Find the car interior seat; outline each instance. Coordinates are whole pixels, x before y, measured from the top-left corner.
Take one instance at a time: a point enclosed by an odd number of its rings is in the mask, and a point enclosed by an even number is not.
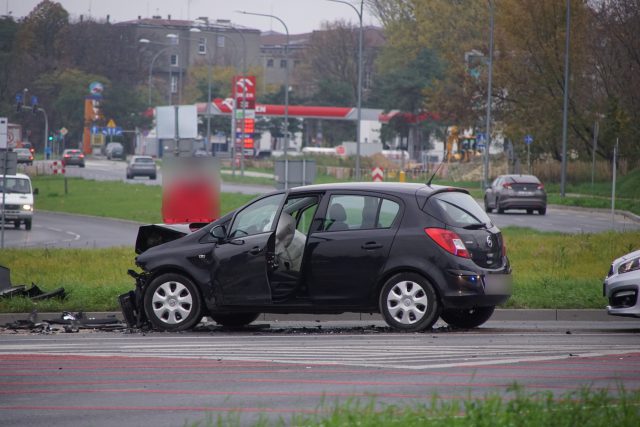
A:
[[[335,231],[348,230],[349,228],[345,222],[347,218],[345,208],[339,203],[335,203],[330,206],[328,214],[329,223],[326,229],[328,231]]]
[[[366,197],[362,214],[362,220],[361,229],[367,229],[376,228],[376,219],[378,208],[378,199],[369,197]]]
[[[289,214],[285,212],[282,212],[281,216],[280,216],[276,230],[276,247],[286,248],[290,245],[293,240],[296,228],[296,222],[294,218]]]

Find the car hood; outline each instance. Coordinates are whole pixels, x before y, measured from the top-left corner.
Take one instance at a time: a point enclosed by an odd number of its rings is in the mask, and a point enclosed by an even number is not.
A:
[[[28,194],[22,193],[5,193],[5,204],[9,205],[10,204],[14,205],[17,204],[33,204],[33,195],[29,193]],[[2,202],[2,196],[0,192],[0,207]]]
[[[136,254],[140,254],[151,248],[178,239],[192,233],[192,232],[200,228],[192,227],[192,224],[153,224],[139,227],[138,234],[136,239],[135,250]]]

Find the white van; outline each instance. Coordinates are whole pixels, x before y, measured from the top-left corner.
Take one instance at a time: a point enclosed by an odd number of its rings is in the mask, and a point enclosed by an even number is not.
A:
[[[2,180],[5,175],[0,175],[0,221],[2,218],[2,189],[6,182],[4,192],[4,218],[6,223],[13,222],[16,229],[19,228],[21,223],[25,223],[25,229],[30,230],[32,226],[32,219],[34,208],[34,192],[32,187],[30,178],[24,174],[17,174],[15,175],[6,175],[6,181]]]

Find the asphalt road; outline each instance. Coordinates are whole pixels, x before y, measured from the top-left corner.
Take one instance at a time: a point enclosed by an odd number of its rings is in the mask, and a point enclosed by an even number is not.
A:
[[[184,334],[104,332],[59,333],[50,335],[16,334],[2,336],[0,341],[1,391],[0,414],[4,426],[128,425],[147,426],[187,424],[237,413],[243,425],[248,425],[262,414],[274,420],[280,417],[287,421],[293,414],[315,415],[351,399],[366,403],[373,399],[380,404],[428,404],[436,392],[445,401],[481,398],[490,394],[513,397],[512,386],[517,383],[528,393],[548,391],[559,398],[585,387],[617,393],[621,386],[630,391],[640,389],[640,320],[601,322],[516,322],[490,321],[483,327],[470,331],[453,331],[443,327],[419,334],[393,333],[380,323],[346,322],[259,324],[243,331],[225,331],[215,326]]]

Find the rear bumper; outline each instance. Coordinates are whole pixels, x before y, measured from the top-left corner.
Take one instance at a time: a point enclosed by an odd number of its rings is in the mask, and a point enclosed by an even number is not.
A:
[[[545,209],[547,204],[546,199],[537,198],[515,197],[510,197],[506,198],[501,198],[499,202],[500,208],[505,209]]]
[[[512,277],[510,268],[508,266],[503,269],[498,271],[490,270],[472,271],[462,270],[447,270],[447,286],[445,291],[441,295],[444,308],[466,308],[496,306],[507,301],[511,295],[512,283]]]

